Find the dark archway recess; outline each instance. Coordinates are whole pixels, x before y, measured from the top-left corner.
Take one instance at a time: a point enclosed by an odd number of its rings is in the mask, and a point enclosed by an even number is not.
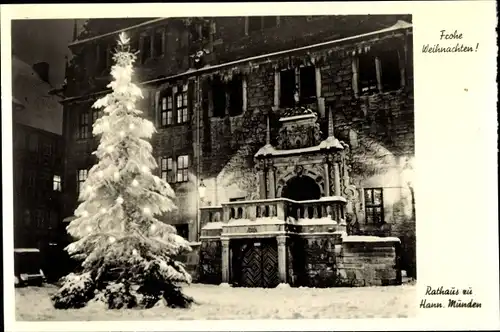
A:
[[[311,177],[307,176],[295,176],[288,181],[283,189],[282,197],[298,201],[319,199],[321,196],[321,191],[319,186]]]
[[[321,190],[319,186],[311,177],[307,176],[303,176],[299,175],[294,177],[289,180],[284,187],[282,193],[282,197],[297,201],[314,200],[321,198]],[[305,212],[304,208],[299,206],[292,205],[288,205],[288,215],[297,218],[304,218]],[[309,206],[308,211],[308,215],[311,216],[313,215],[313,208]],[[319,214],[318,217],[322,217]]]

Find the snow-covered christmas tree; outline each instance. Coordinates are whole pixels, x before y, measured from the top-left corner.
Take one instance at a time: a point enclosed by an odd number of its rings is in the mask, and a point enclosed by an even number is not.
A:
[[[62,286],[52,298],[55,308],[76,308],[85,306],[89,300],[101,298],[107,303],[109,308],[136,307],[151,307],[163,298],[167,305],[173,307],[187,307],[194,301],[182,293],[180,283],[190,283],[191,278],[182,265],[174,259],[181,251],[191,250],[187,241],[176,234],[175,228],[158,220],[154,217],[176,208],[173,202],[174,193],[168,183],[152,173],[157,164],[152,154],[152,147],[148,140],[156,130],[150,121],[140,117],[141,111],[136,108],[136,102],[143,97],[140,88],[132,82],[133,66],[136,56],[131,52],[128,37],[122,32],[113,58],[115,62],[111,69],[113,80],[108,86],[113,91],[96,102],[92,107],[103,110],[103,115],[93,125],[93,134],[100,137],[100,143],[95,153],[99,161],[90,170],[79,197],[81,203],[75,211],[76,218],[67,226],[68,233],[77,240],[66,248],[70,255],[82,261],[81,268],[62,279]]]

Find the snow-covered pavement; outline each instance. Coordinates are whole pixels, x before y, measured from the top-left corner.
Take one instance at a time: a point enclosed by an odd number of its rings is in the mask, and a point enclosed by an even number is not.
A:
[[[409,285],[382,287],[315,289],[311,288],[277,288],[273,289],[235,288],[195,284],[184,287],[186,294],[194,297],[197,302],[191,309],[174,309],[166,308],[161,301],[154,308],[147,310],[106,310],[103,303],[91,302],[86,308],[71,310],[54,310],[48,297],[56,291],[55,286],[16,288],[16,320],[28,321],[39,320],[143,320],[202,319],[307,319],[360,318],[413,317],[416,310],[416,285]]]

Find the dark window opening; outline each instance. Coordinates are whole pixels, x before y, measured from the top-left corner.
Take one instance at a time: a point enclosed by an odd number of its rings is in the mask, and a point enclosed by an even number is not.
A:
[[[199,32],[199,25],[197,24],[192,24],[189,28],[190,33],[192,42],[193,41],[197,41],[199,40],[201,36]]]
[[[263,29],[272,28],[277,26],[277,17],[275,16],[264,16],[262,19],[262,23]]]
[[[78,138],[83,139],[89,138],[90,134],[89,127],[89,116],[88,112],[84,112],[80,114],[79,123],[78,134]]]
[[[143,37],[142,50],[141,49],[142,57],[141,55],[142,63],[143,63],[148,59],[151,57],[151,36],[147,35],[144,35]]]
[[[312,65],[307,67],[302,67],[300,70],[300,97],[301,101],[306,102],[316,97],[316,80],[315,73],[316,75],[315,69]]]
[[[139,39],[137,37],[133,37],[132,36],[130,45],[131,49],[130,49],[132,53],[139,51]]]
[[[209,39],[211,31],[211,29],[210,25],[203,25],[201,29],[201,32],[202,38],[206,40]]]
[[[33,152],[37,152],[38,150],[38,146],[39,144],[38,139],[38,135],[34,133],[29,135],[28,149]]]
[[[236,116],[242,114],[243,110],[243,81],[241,75],[233,76],[233,79],[228,83],[229,97],[229,116]]]
[[[159,29],[160,30],[156,30],[154,34],[153,45],[154,57],[159,57],[163,56],[164,52],[163,37],[163,30]]]
[[[359,88],[362,93],[369,93],[377,90],[377,77],[375,59],[375,55],[368,53],[366,53],[359,56],[358,61],[359,59]]]
[[[189,224],[177,224],[179,225],[175,225],[176,230],[177,234],[178,235],[184,238],[184,239],[188,239],[189,233]]]
[[[259,31],[264,29],[273,28],[277,26],[277,17],[275,16],[250,16],[252,17],[248,17],[248,32]]]
[[[290,107],[294,106],[294,94],[296,89],[295,74],[295,69],[290,69],[281,71],[280,76],[280,107]]]
[[[248,17],[248,30],[249,32],[261,30],[262,24],[262,17],[260,16],[250,16],[252,17]]]
[[[97,44],[98,53],[97,58],[98,56],[97,63],[97,69],[99,73],[103,72],[107,67],[108,63],[109,52],[108,51],[108,46],[105,44],[99,44],[98,46]]]
[[[216,117],[223,117],[225,116],[226,108],[226,94],[224,86],[224,84],[220,79],[219,77],[215,77],[213,81],[212,87],[213,107],[213,115]]]
[[[368,224],[380,224],[384,222],[383,197],[383,188],[366,188],[364,190],[366,222]]]
[[[391,91],[399,89],[401,86],[401,76],[399,62],[399,56],[397,50],[392,50],[388,51],[385,51],[380,54],[381,66],[381,75],[382,87],[383,91]]]

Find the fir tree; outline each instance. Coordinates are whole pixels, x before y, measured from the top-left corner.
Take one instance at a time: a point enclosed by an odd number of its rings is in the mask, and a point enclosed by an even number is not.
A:
[[[135,307],[151,307],[163,297],[169,307],[187,307],[194,301],[181,292],[180,283],[189,283],[191,278],[182,264],[174,259],[181,251],[191,250],[187,241],[176,234],[175,228],[155,218],[176,208],[173,202],[174,193],[169,184],[151,172],[158,166],[152,154],[152,145],[147,141],[155,131],[154,125],[149,121],[140,117],[141,111],[135,108],[136,102],[143,97],[140,88],[131,82],[136,55],[131,52],[127,36],[121,33],[113,59],[115,63],[110,70],[113,80],[108,86],[113,91],[95,102],[92,107],[103,110],[103,116],[97,119],[93,127],[93,134],[100,137],[100,143],[95,153],[99,162],[91,168],[79,196],[81,203],[75,211],[76,218],[68,225],[67,232],[77,240],[66,247],[69,254],[82,262],[79,271],[62,278],[62,286],[52,298],[55,308],[75,308],[82,307],[93,298],[102,298],[110,308]]]

